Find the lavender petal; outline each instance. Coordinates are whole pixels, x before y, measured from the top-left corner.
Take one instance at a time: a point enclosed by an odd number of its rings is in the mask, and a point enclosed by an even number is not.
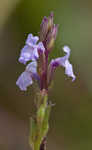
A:
[[[19,77],[16,83],[17,87],[18,85],[19,87],[22,91],[26,91],[28,86],[32,84],[33,83],[32,78],[30,74],[30,73],[25,71],[25,72],[22,73]]]
[[[70,77],[72,77],[72,81],[74,81],[76,77],[75,76],[73,72],[73,68],[68,59],[69,59],[70,53],[70,48],[68,46],[64,46],[63,51],[67,53],[66,54],[64,57],[60,57],[52,60],[50,64],[50,66],[53,68],[51,69],[52,71],[56,69],[54,68],[58,68],[56,67],[61,66],[65,68],[65,74]]]
[[[76,78],[73,72],[73,68],[69,61],[67,60],[66,59],[65,66],[65,74],[70,77],[72,77],[72,81],[74,81]]]
[[[36,60],[39,56],[37,50],[37,48],[34,48],[27,45],[25,45],[23,49],[22,48],[19,60],[20,63],[26,64],[26,62],[32,60]]]
[[[38,36],[34,36],[31,34],[29,34],[26,41],[26,44],[32,47],[34,47],[35,46],[39,39],[39,37]]]
[[[37,73],[37,63],[38,62],[34,61],[30,63],[29,63],[26,68],[26,71],[29,72],[33,73]]]
[[[45,50],[44,46],[42,42],[39,42],[37,46],[37,49],[41,51],[42,52],[46,51]]]

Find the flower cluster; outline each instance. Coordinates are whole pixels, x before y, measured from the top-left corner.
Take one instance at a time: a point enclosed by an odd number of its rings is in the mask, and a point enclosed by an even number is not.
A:
[[[26,67],[25,71],[21,74],[16,83],[19,87],[21,90],[26,91],[28,86],[32,84],[33,82],[33,80],[37,80],[39,84],[41,90],[43,89],[48,90],[49,86],[50,85],[53,78],[53,75],[57,67],[64,67],[65,69],[65,74],[70,77],[72,77],[72,81],[74,81],[76,77],[74,75],[72,66],[69,61],[70,53],[70,49],[68,46],[64,46],[63,49],[63,50],[66,54],[65,56],[54,59],[52,59],[50,63],[48,63],[48,59],[49,55],[53,48],[54,42],[55,42],[58,29],[58,26],[53,23],[53,13],[51,13],[49,17],[44,17],[40,28],[39,38],[38,36],[34,36],[31,34],[28,35],[24,48],[21,51],[20,57],[19,58],[19,62],[24,64],[25,66],[26,64],[26,63],[30,61],[30,62]]]

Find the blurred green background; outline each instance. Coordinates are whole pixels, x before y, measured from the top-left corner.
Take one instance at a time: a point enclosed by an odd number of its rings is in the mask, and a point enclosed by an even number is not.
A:
[[[43,17],[49,15],[52,10],[55,15],[54,19],[55,23],[59,24],[59,32],[57,40],[52,55],[54,57],[63,55],[62,51],[60,51],[64,45],[68,45],[72,48],[71,55],[71,61],[74,67],[74,71],[77,77],[76,81],[73,83],[65,77],[63,69],[58,69],[55,75],[54,80],[54,85],[52,90],[50,94],[49,100],[56,104],[52,111],[51,115],[50,126],[50,130],[48,136],[48,150],[92,150],[92,78],[92,28],[92,1],[89,0],[85,1],[80,0],[76,1],[70,0],[1,0],[0,3],[0,150],[31,150],[28,143],[29,125],[29,117],[33,115],[35,111],[34,102],[33,102],[35,94],[35,86],[30,87],[26,93],[19,90],[15,83],[18,77],[25,68],[25,66],[19,63],[18,60],[21,48],[24,46],[25,40],[27,37],[28,33],[32,33],[35,35],[39,32],[40,28],[40,24]]]

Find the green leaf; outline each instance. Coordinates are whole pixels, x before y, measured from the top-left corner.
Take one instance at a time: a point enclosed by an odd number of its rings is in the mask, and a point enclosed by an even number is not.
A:
[[[29,142],[33,149],[34,149],[34,145],[36,137],[37,131],[37,126],[36,122],[32,117],[30,120],[30,129]]]

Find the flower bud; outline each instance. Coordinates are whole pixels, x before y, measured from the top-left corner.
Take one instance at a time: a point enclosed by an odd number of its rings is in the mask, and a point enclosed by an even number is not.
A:
[[[47,50],[49,50],[49,51],[53,48],[55,40],[56,40],[56,36],[58,31],[58,25],[53,25],[53,27],[49,33],[47,37],[47,38],[46,42],[47,40],[46,45]]]
[[[46,38],[47,34],[53,26],[53,14],[52,12],[48,18],[46,17],[44,17],[41,24],[40,35],[39,34],[40,38],[40,41],[44,41]]]
[[[53,11],[48,18],[48,31],[50,31],[50,30],[53,26]]]

